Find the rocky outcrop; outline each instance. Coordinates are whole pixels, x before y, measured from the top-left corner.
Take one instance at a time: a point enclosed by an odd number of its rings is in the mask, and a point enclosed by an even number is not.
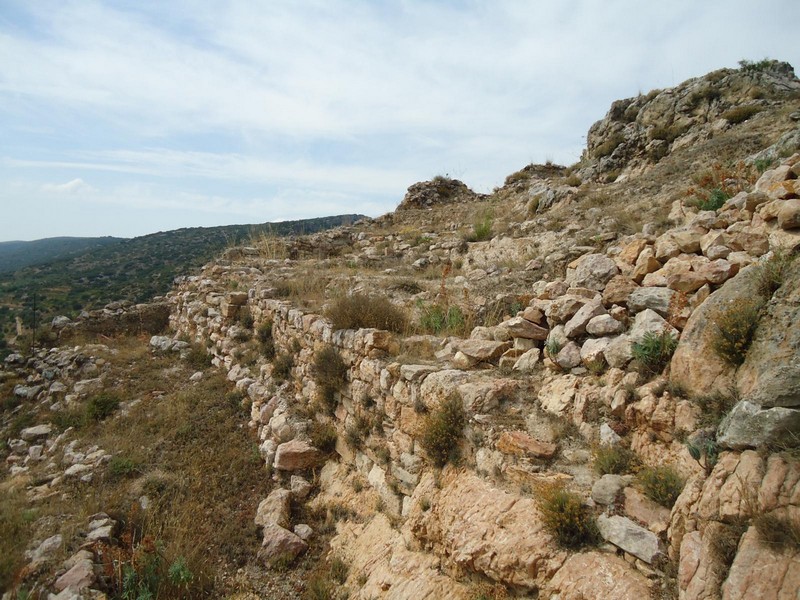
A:
[[[459,203],[467,203],[477,201],[481,196],[472,191],[461,181],[443,176],[439,176],[430,181],[416,183],[410,186],[403,200],[395,210],[400,211],[411,209],[425,209],[442,204]]]

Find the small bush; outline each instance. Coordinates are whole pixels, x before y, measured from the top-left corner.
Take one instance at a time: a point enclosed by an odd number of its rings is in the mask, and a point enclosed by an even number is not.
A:
[[[770,258],[761,262],[758,268],[758,281],[759,293],[766,298],[770,298],[782,285],[786,275],[786,270],[795,257],[780,250],[775,250]]]
[[[419,326],[424,332],[438,335],[444,333],[459,334],[464,333],[467,326],[467,320],[462,310],[459,306],[455,305],[444,306],[439,304],[432,304],[430,305],[421,305],[421,313],[419,321]]]
[[[601,475],[610,474],[623,474],[630,473],[638,463],[638,460],[635,453],[628,448],[620,445],[609,446],[599,446],[594,452],[594,460],[593,464],[596,472]]]
[[[463,428],[466,422],[466,418],[461,399],[457,394],[452,394],[436,409],[426,416],[421,429],[420,442],[423,448],[435,466],[442,467],[448,462],[456,460],[459,455],[459,443],[463,434]]]
[[[468,241],[477,242],[490,240],[493,236],[493,219],[490,214],[486,214],[474,223],[472,229],[472,235],[470,235]]]
[[[747,72],[761,72],[769,69],[776,61],[768,58],[765,58],[758,61],[740,60],[738,63],[741,70]]]
[[[626,140],[622,134],[615,134],[595,148],[593,153],[595,158],[600,158],[611,155],[617,147],[621,145]]]
[[[763,174],[765,171],[771,167],[773,160],[766,158],[759,158],[754,161],[753,165],[759,174]]]
[[[663,467],[648,468],[642,469],[638,475],[638,479],[646,496],[658,503],[667,508],[672,508],[683,488],[685,482],[675,469],[669,466],[661,466]]]
[[[134,476],[140,472],[139,464],[135,461],[127,457],[115,456],[108,462],[108,469],[109,477],[113,480],[123,479]]]
[[[577,174],[572,174],[566,178],[565,182],[567,186],[574,187],[579,187],[582,183],[581,179]]]
[[[331,346],[326,346],[315,354],[313,366],[314,380],[319,388],[321,401],[331,412],[335,407],[335,393],[346,383],[347,367],[338,352]]]
[[[273,334],[273,325],[272,321],[267,321],[260,324],[256,332],[256,336],[259,343],[261,354],[270,361],[275,357],[275,348]]]
[[[330,575],[333,580],[340,585],[344,584],[347,578],[349,570],[349,566],[342,559],[337,556],[334,556],[330,563]]]
[[[407,321],[406,317],[402,310],[391,303],[385,296],[356,293],[350,295],[342,296],[333,302],[326,312],[327,317],[331,320],[335,329],[345,329],[376,328],[400,333],[404,331]]]
[[[769,547],[779,551],[787,550],[797,552],[800,548],[800,519],[786,515],[780,515],[773,512],[758,515],[754,518],[753,522],[762,542]]]
[[[110,416],[116,411],[120,404],[119,400],[116,396],[106,393],[101,393],[92,397],[88,402],[86,406],[86,416],[88,420],[98,422],[103,420]]]
[[[595,519],[589,508],[584,505],[582,497],[568,490],[561,484],[553,484],[538,488],[536,499],[545,526],[554,537],[560,546],[570,549],[578,549],[585,546],[596,544],[600,538]]]
[[[738,124],[744,122],[763,110],[762,107],[750,105],[742,105],[730,109],[721,114],[722,118],[725,119],[732,124]]]
[[[712,349],[723,359],[733,365],[737,366],[743,363],[757,327],[764,301],[760,298],[738,298],[725,310],[718,313],[713,320],[714,333],[712,340]]]
[[[699,421],[700,426],[706,428],[712,428],[716,429],[722,420],[733,408],[739,399],[734,387],[729,393],[717,392],[694,398],[694,402],[701,408],[701,415]]]
[[[660,126],[654,127],[650,134],[652,139],[663,140],[669,144],[682,135],[687,131],[686,126],[674,124],[669,126]]]
[[[276,379],[277,381],[282,382],[286,380],[290,377],[292,369],[294,365],[294,358],[292,354],[283,352],[276,355],[272,362],[273,366],[272,377]]]
[[[335,426],[330,423],[322,423],[314,421],[311,426],[309,432],[309,436],[313,446],[325,453],[329,453],[334,451],[338,435]]]
[[[659,374],[668,364],[677,345],[677,338],[670,332],[665,330],[660,333],[648,332],[645,334],[640,342],[635,342],[632,347],[632,353],[633,357],[637,362],[644,373],[651,376]]]
[[[186,356],[187,363],[195,370],[202,371],[210,367],[211,368],[213,356],[203,347],[198,345],[194,345],[189,350]]]
[[[307,583],[304,598],[307,600],[332,600],[336,598],[335,591],[335,587],[331,581],[321,574],[317,574],[310,577]]]
[[[730,197],[728,193],[719,188],[713,188],[708,194],[707,198],[697,200],[696,206],[702,211],[719,210]]]

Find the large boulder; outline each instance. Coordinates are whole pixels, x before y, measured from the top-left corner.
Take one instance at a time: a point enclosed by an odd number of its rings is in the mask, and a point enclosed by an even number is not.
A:
[[[729,280],[718,290],[712,294],[693,312],[684,329],[681,338],[671,361],[670,374],[671,383],[682,388],[691,396],[702,396],[730,388],[734,381],[735,367],[716,354],[714,347],[714,340],[718,330],[714,323],[718,316],[726,311],[732,310],[759,294],[759,273],[756,264],[744,269],[735,277]]]
[[[740,449],[765,447],[769,445],[794,446],[800,445],[800,441],[797,436],[800,431],[800,410],[780,407],[762,409],[759,405],[747,400],[741,400],[731,411],[720,424],[718,436],[718,442],[723,448]]]
[[[603,254],[587,254],[577,259],[569,265],[567,273],[567,282],[574,287],[581,287],[601,291],[612,278],[619,273],[619,269],[614,261],[610,258]]]
[[[765,408],[780,407],[800,408],[800,318],[800,260],[795,260],[784,270],[784,281],[766,307],[744,362],[737,373],[737,387],[741,396]]]
[[[572,555],[545,587],[545,597],[556,598],[563,600],[584,600],[592,598],[622,600],[643,600],[650,597],[650,587],[648,579],[619,556],[593,551]]]
[[[474,475],[461,473],[442,489],[436,504],[436,510],[425,513],[413,524],[414,534],[435,551],[458,566],[483,575],[506,585],[531,590],[539,588],[549,581],[567,558],[567,553],[557,548],[542,521],[539,510],[534,500],[517,496],[493,487],[486,481]]]

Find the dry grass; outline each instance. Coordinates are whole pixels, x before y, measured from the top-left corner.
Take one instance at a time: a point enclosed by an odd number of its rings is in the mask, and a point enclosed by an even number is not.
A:
[[[339,296],[326,311],[326,316],[331,320],[335,329],[345,329],[376,328],[401,333],[406,329],[407,319],[405,313],[384,296],[361,293]]]
[[[120,410],[100,421],[88,420],[78,438],[89,440],[115,457],[107,467],[98,469],[91,484],[63,484],[63,494],[29,508],[14,494],[4,494],[0,510],[0,537],[11,549],[0,547],[4,580],[20,565],[14,554],[26,548],[26,511],[58,514],[59,530],[65,534],[65,542],[72,545],[75,531],[92,512],[105,511],[122,523],[121,538],[129,534],[130,548],[108,547],[106,557],[125,561],[149,554],[147,543],[158,546],[158,598],[220,597],[215,580],[220,569],[235,569],[254,557],[260,544],[252,519],[258,499],[268,494],[268,484],[255,442],[241,425],[246,418],[240,403],[229,398],[230,384],[221,373],[209,373],[192,387],[185,384],[193,369],[173,357],[151,355],[145,339],[126,338],[114,343],[120,352],[103,356],[112,364],[105,396],[124,400]],[[122,592],[121,570],[108,563],[106,569],[112,580],[112,594]],[[138,509],[138,498],[145,493],[151,502],[147,512]],[[192,579],[188,591],[179,578],[191,572]],[[125,407],[128,400],[139,400],[135,406]]]

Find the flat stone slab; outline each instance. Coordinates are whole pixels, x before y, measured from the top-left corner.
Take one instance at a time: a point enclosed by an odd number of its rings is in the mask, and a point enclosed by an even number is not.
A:
[[[609,517],[602,515],[598,518],[597,524],[601,534],[605,540],[651,565],[655,557],[660,553],[658,539],[654,533],[638,525],[631,520],[617,515]]]

